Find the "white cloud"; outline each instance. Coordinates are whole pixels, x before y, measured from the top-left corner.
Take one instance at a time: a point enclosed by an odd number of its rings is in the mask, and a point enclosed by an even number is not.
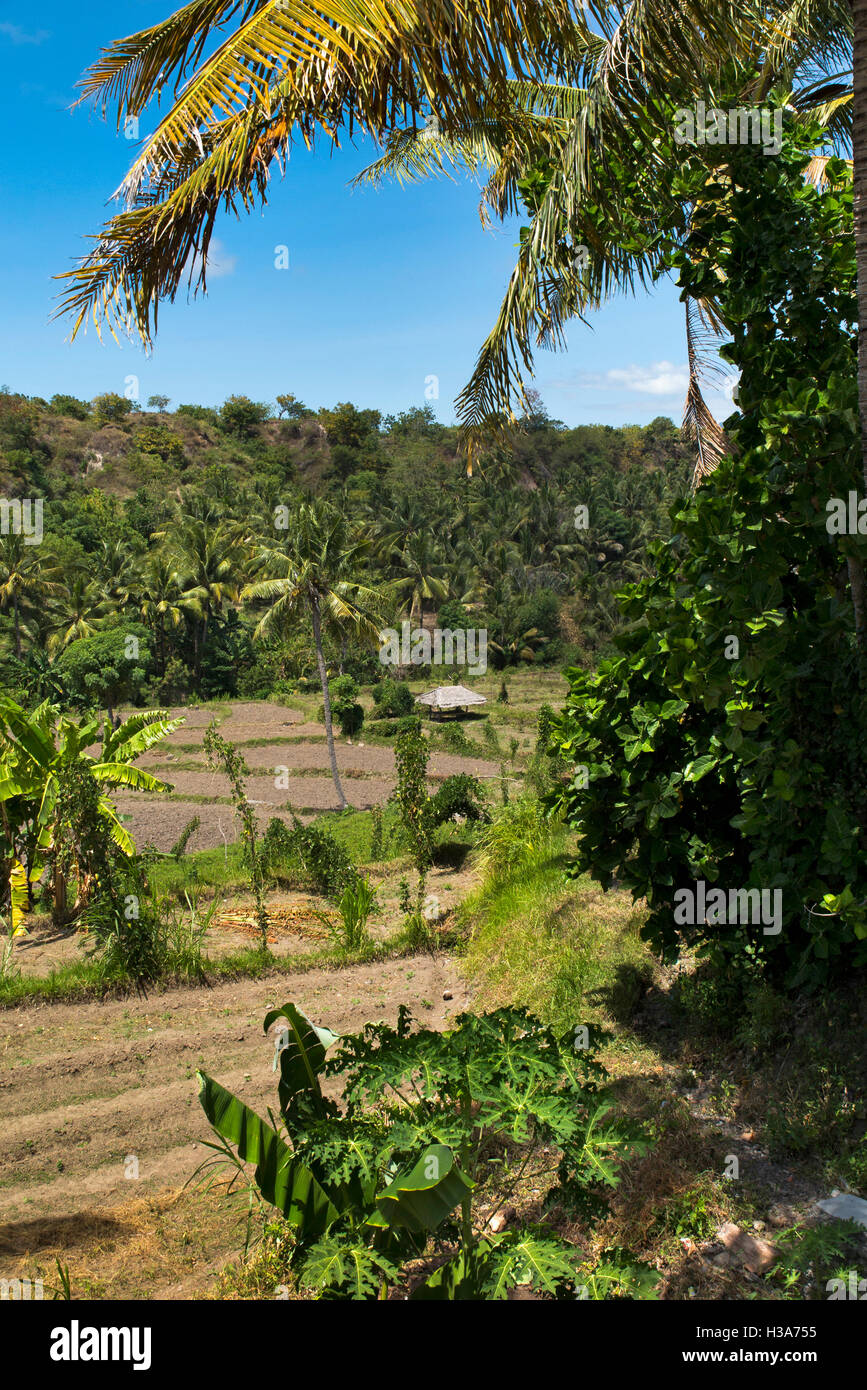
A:
[[[666,361],[660,361],[647,366],[632,365],[627,368],[612,369],[605,373],[602,384],[624,387],[628,390],[646,394],[661,396],[683,396],[687,390],[689,378],[687,365],[676,365]]]
[[[208,282],[230,275],[234,272],[237,262],[237,257],[228,253],[220,239],[213,238],[210,243],[206,264],[206,274]],[[192,269],[194,281],[197,278],[201,264],[201,257],[199,254],[188,260],[185,266],[185,272],[187,277]]]
[[[40,44],[50,36],[50,32],[45,30],[27,31],[20,26],[9,22],[0,22],[0,35],[7,37],[14,45]]]

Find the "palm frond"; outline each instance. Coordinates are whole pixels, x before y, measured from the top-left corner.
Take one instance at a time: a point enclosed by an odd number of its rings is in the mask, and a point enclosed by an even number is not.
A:
[[[714,471],[720,462],[731,450],[726,436],[707,405],[702,392],[702,381],[721,381],[726,376],[714,353],[719,341],[721,325],[717,311],[705,302],[691,297],[686,300],[686,334],[689,370],[689,379],[682,425],[684,435],[696,446],[696,460],[692,480],[693,490]]]

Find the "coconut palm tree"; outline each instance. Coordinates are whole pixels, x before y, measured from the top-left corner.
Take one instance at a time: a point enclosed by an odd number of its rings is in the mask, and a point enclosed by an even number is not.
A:
[[[104,587],[98,580],[90,580],[84,575],[75,575],[69,583],[63,585],[53,597],[51,608],[54,627],[47,644],[49,654],[55,656],[75,640],[91,636],[97,631],[111,608],[111,604]]]
[[[184,614],[184,602],[176,564],[165,550],[158,549],[148,555],[141,569],[130,583],[130,602],[138,611],[142,619],[156,634],[158,674],[165,674],[167,659],[167,628],[176,631],[182,626]]]
[[[11,533],[0,538],[0,609],[12,609],[15,653],[19,660],[22,655],[21,628],[22,610],[40,605],[61,592],[61,586],[49,576],[53,573],[52,567],[46,565],[44,556],[39,554],[39,547],[28,544],[24,535]]]
[[[176,98],[140,151],[120,189],[126,208],[108,222],[90,255],[72,272],[61,309],[74,315],[73,335],[89,317],[151,337],[161,299],[173,299],[185,277],[193,290],[206,286],[208,249],[219,210],[265,201],[270,171],[282,167],[295,139],[336,141],[344,128],[395,141],[387,155],[398,172],[443,165],[458,145],[469,160],[495,168],[485,194],[487,211],[516,210],[515,183],[545,159],[550,164],[548,184],[522,247],[500,316],[460,402],[464,423],[470,429],[493,417],[523,388],[517,364],[530,366],[532,337],[554,344],[562,340],[563,321],[612,283],[643,283],[653,261],[627,247],[602,246],[597,231],[589,277],[559,266],[563,228],[581,229],[587,199],[620,210],[620,155],[640,142],[642,171],[665,192],[668,173],[656,149],[660,108],[677,88],[696,97],[732,58],[759,75],[751,90],[760,99],[772,83],[811,67],[803,102],[841,126],[847,118],[848,91],[837,70],[846,57],[852,24],[848,0],[618,0],[614,1],[509,0],[497,6],[470,0],[458,10],[435,3],[407,5],[396,0],[332,0],[325,15],[302,0],[257,0],[243,11],[230,0],[208,0],[107,48],[82,80],[83,96],[103,111],[116,105],[119,125],[136,118],[175,81]]]
[[[426,603],[436,604],[445,600],[450,590],[441,549],[429,532],[412,534],[399,552],[392,552],[390,570],[393,576],[388,582],[388,590],[403,602],[413,627],[423,623]]]
[[[221,612],[226,602],[234,602],[238,596],[240,571],[244,555],[242,540],[237,526],[222,522],[213,525],[192,516],[183,516],[180,521],[173,544],[179,578],[180,595],[179,605],[193,620],[193,662],[196,679],[200,676],[209,622],[212,615]]]
[[[269,604],[254,631],[256,638],[285,628],[293,619],[303,616],[311,622],[323,700],[327,745],[333,781],[341,810],[348,809],[337,766],[327,671],[323,649],[323,629],[329,627],[338,632],[352,631],[376,643],[379,633],[379,615],[385,603],[381,592],[357,580],[366,546],[353,537],[345,515],[324,500],[303,501],[292,515],[282,544],[261,547],[257,562],[264,576],[244,586],[241,599]]]

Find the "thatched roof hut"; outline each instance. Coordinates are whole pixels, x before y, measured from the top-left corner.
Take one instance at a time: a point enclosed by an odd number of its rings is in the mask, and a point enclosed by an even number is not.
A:
[[[436,714],[447,711],[457,711],[472,705],[479,705],[487,702],[485,697],[463,686],[442,686],[416,697],[416,702],[429,706],[432,718]]]

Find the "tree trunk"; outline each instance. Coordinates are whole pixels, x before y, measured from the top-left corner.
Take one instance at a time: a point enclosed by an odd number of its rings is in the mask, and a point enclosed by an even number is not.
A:
[[[320,613],[318,596],[314,596],[311,600],[312,623],[318,668],[323,695],[324,713],[328,751],[334,785],[338,795],[341,811],[349,808],[343,791],[339,776],[334,743],[331,708],[327,674],[322,646]]]
[[[54,871],[54,891],[53,920],[55,924],[60,926],[65,925],[68,918],[68,904],[67,881],[64,873],[55,862]]]
[[[17,660],[21,658],[21,644],[20,631],[19,608],[18,594],[16,589],[14,593],[13,603],[14,605],[14,624],[15,652]]]

